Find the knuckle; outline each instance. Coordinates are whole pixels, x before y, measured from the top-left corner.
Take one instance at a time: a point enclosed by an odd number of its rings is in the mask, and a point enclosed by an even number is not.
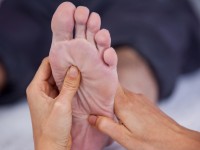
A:
[[[72,111],[69,106],[62,103],[58,101],[56,103],[55,101],[54,108],[54,112],[58,114],[64,114],[68,116],[68,115],[72,115]]]
[[[102,119],[103,118],[99,117],[98,118],[95,125],[98,129],[101,129],[102,127]]]
[[[106,128],[107,126],[107,122],[103,117],[99,117],[97,120],[96,125],[99,130],[102,130]]]
[[[64,110],[64,105],[58,101],[56,103],[55,101],[54,108],[56,110]]]
[[[34,95],[34,88],[32,84],[30,84],[26,89],[26,93],[27,97],[31,97],[29,96]]]

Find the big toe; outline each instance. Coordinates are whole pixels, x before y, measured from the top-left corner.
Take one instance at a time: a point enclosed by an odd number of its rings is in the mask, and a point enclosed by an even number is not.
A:
[[[72,3],[68,2],[64,2],[59,6],[53,16],[51,25],[52,27],[53,37],[53,41],[58,41],[69,40],[73,38],[74,20],[74,13],[76,8]]]

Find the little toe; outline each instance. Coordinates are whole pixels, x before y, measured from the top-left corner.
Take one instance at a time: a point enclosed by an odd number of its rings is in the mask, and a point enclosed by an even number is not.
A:
[[[53,16],[51,25],[53,34],[53,43],[54,41],[58,41],[71,40],[73,38],[74,20],[74,13],[76,8],[72,3],[68,2],[64,2],[59,6]]]
[[[109,31],[105,29],[101,29],[103,30],[98,31],[95,36],[95,40],[97,45],[97,47],[100,53],[102,54],[104,50],[110,48],[111,44],[111,39]]]
[[[116,68],[118,60],[117,55],[114,49],[110,47],[111,48],[106,49],[104,52],[103,57],[104,61],[109,67],[113,67]]]
[[[90,14],[90,16],[87,23],[87,29],[86,33],[87,39],[91,44],[95,44],[95,40],[94,37],[95,39],[95,35],[100,29],[101,23],[101,19],[99,15],[100,14],[98,14],[94,12]]]
[[[76,28],[75,33],[75,37],[78,38],[86,38],[86,25],[88,20],[89,14],[89,9],[86,7],[81,6],[77,7],[77,8],[75,12],[75,16],[74,16],[76,24],[75,27]]]

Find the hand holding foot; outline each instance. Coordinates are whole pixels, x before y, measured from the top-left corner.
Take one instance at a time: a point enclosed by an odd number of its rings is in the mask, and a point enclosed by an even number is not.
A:
[[[93,126],[102,132],[110,136],[120,144],[129,150],[190,150],[197,150],[200,146],[200,133],[192,131],[182,127],[158,109],[152,102],[142,95],[134,94],[127,90],[123,89],[119,87],[116,95],[115,102],[115,113],[118,118],[120,123],[117,123],[111,119],[106,117],[100,116],[90,116],[89,121]]]
[[[42,63],[40,67],[33,80],[27,89],[27,97],[31,114],[33,130],[34,137],[35,149],[40,150],[57,150],[55,149],[64,150],[71,150],[71,141],[70,134],[72,122],[72,110],[71,106],[72,100],[78,88],[80,80],[80,75],[76,67],[71,67],[67,74],[62,87],[60,94],[59,95],[54,81],[52,77],[51,71],[48,59],[45,59]]]

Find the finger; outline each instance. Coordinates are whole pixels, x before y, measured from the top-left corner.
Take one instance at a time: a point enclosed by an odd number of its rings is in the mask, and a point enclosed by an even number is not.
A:
[[[126,127],[130,132],[135,133],[135,131],[137,131],[141,130],[141,129],[144,124],[144,120],[146,117],[146,123],[148,122],[149,118],[149,114],[148,109],[149,111],[149,105],[144,101],[146,101],[144,97],[143,96],[139,94],[135,94],[125,89],[122,89],[119,85],[115,99],[115,105],[114,110],[117,117]],[[154,110],[150,111],[153,112]]]
[[[135,109],[134,104],[135,106],[135,98],[134,94],[129,92],[128,90],[124,89],[119,85],[115,96],[114,109],[114,111],[118,119],[122,121],[123,123],[127,122],[124,120],[128,120],[125,118],[127,118],[131,121],[132,121],[132,118],[128,118],[129,117],[129,114],[133,114],[133,110]]]
[[[51,76],[51,70],[48,58],[44,58],[39,68],[34,77],[32,81],[29,85],[26,90],[27,96],[27,97],[38,96],[34,93],[37,93],[40,88],[38,88],[38,85],[42,85],[43,83],[43,81],[47,81]]]
[[[118,84],[117,93],[116,91],[115,100],[115,106],[116,104],[118,107],[118,103],[123,103],[123,102],[126,98],[125,99],[125,94],[123,89],[120,84]]]
[[[33,81],[41,82],[42,81],[46,81],[50,78],[52,73],[51,74],[51,69],[49,61],[47,56],[46,58],[44,58],[37,72],[36,73],[35,77],[34,77]]]
[[[67,144],[67,148],[65,149],[70,150],[71,150],[72,144],[72,138],[70,134],[69,140]]]
[[[130,133],[126,128],[126,127],[115,122],[111,119],[106,117],[100,116],[96,116],[91,115],[88,119],[89,123],[100,131],[109,136],[114,140],[121,144],[121,145],[126,146],[128,141],[130,141]]]
[[[61,89],[60,94],[59,94],[57,99],[65,103],[65,102],[69,101],[71,102],[74,96],[78,89],[80,82],[80,73],[76,66],[71,66],[67,72],[67,74],[65,78]]]
[[[127,99],[123,89],[119,83],[115,97],[114,106],[114,111],[118,119],[122,120],[124,118],[120,115],[123,114],[121,113],[125,111],[126,113],[126,109],[124,109],[127,103],[127,102],[126,98]]]

